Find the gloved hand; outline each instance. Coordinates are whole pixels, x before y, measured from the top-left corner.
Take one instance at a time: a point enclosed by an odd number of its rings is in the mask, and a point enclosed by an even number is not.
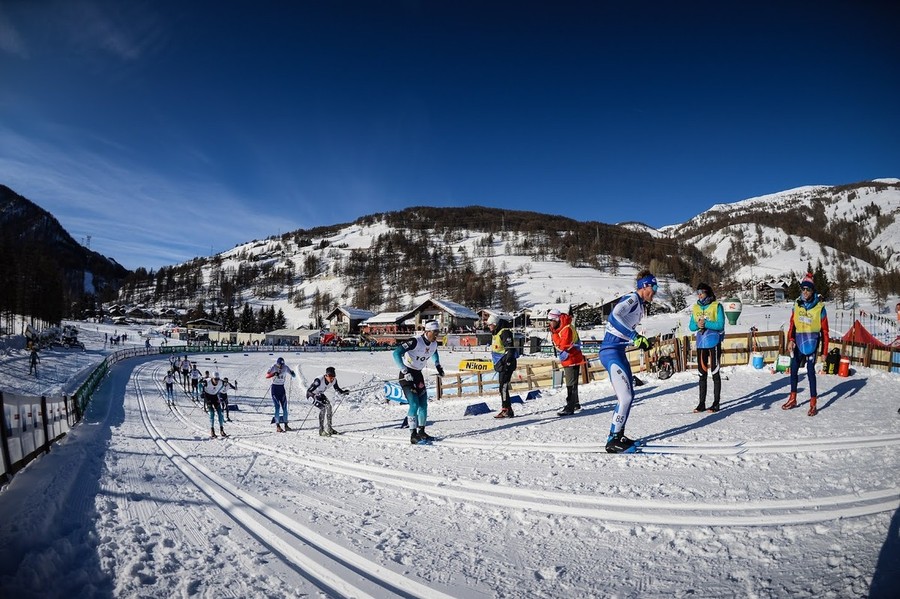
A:
[[[350,391],[345,389],[340,392],[341,395],[349,395]]]
[[[444,376],[444,369],[441,364],[436,364],[436,370],[438,375],[442,377]]]
[[[409,370],[405,368],[402,372],[403,376],[403,380],[410,382],[414,381],[413,380],[413,376]]]
[[[560,361],[566,360],[568,357],[568,352],[564,350],[563,350],[559,352],[558,356]]]
[[[649,339],[642,335],[638,335],[633,341],[634,346],[645,351],[649,350],[653,347],[653,343],[651,339]]]
[[[321,408],[325,405],[326,399],[322,394],[313,397],[313,405],[318,408]]]

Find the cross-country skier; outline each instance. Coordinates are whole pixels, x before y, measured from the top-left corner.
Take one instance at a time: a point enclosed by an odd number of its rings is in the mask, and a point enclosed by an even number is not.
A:
[[[514,345],[514,337],[508,321],[502,320],[496,314],[491,314],[486,322],[492,335],[491,353],[494,369],[498,374],[499,392],[501,399],[501,410],[494,418],[511,418],[515,416],[511,405],[510,390],[511,378],[517,366],[517,351]]]
[[[199,388],[199,384],[203,376],[197,367],[196,363],[192,363],[192,368],[189,374],[191,387],[191,394],[195,401],[199,401],[201,397]]]
[[[228,404],[228,387],[237,391],[237,379],[232,384],[227,377],[222,378],[224,384],[218,395],[219,400],[224,409],[225,419],[227,422],[231,422]]]
[[[637,274],[636,290],[621,298],[610,314],[599,354],[600,361],[608,372],[610,381],[618,399],[606,445],[606,451],[610,453],[620,453],[632,448],[636,442],[625,436],[624,432],[634,395],[632,373],[625,351],[628,346],[633,345],[643,350],[649,350],[652,346],[652,341],[637,333],[636,329],[645,312],[645,305],[652,300],[658,288],[657,279],[647,270],[643,270]]]
[[[281,432],[293,430],[288,425],[287,395],[285,389],[285,382],[288,375],[295,379],[296,375],[286,364],[283,358],[279,357],[274,365],[267,371],[266,378],[273,379],[271,386],[271,395],[273,400],[274,410],[274,420],[276,424],[276,431]]]
[[[186,354],[180,362],[181,384],[187,392],[190,379],[191,363]]]
[[[696,343],[699,377],[699,402],[693,412],[698,413],[706,411],[706,403],[708,375],[712,373],[713,383],[713,402],[708,411],[715,412],[720,410],[721,387],[721,377],[720,370],[722,350],[721,344],[724,337],[725,316],[723,307],[717,300],[710,285],[701,282],[697,287],[697,301],[693,307],[689,325],[689,329],[696,332]]]
[[[166,402],[167,406],[174,406],[175,402],[174,391],[174,385],[176,381],[175,369],[171,367],[162,380],[165,384],[166,388]]]
[[[554,308],[548,313],[549,325],[552,343],[558,351],[558,356],[563,372],[567,392],[566,405],[556,413],[560,416],[572,415],[581,408],[578,392],[578,386],[580,375],[581,367],[584,362],[579,336],[570,315]]]
[[[438,321],[430,320],[425,323],[423,333],[400,343],[393,352],[394,361],[400,368],[399,381],[409,405],[407,416],[411,430],[411,443],[415,444],[421,441],[429,441],[433,439],[425,430],[427,422],[427,392],[422,371],[429,359],[433,360],[438,376],[444,376],[444,371],[438,355],[436,338],[439,328]]]
[[[306,394],[307,398],[312,400],[314,406],[319,408],[319,436],[329,436],[339,434],[332,426],[332,420],[333,408],[325,392],[333,388],[335,392],[345,396],[350,392],[341,388],[337,383],[335,367],[327,367],[324,375],[319,378],[315,378],[308,388]]]
[[[224,381],[220,378],[220,374],[216,370],[211,377],[203,379],[203,394],[204,408],[208,413],[210,421],[210,437],[215,438],[216,436],[214,425],[215,415],[218,414],[220,436],[225,437],[229,436],[224,432],[224,420],[222,406],[219,398],[219,394],[224,388]]]
[[[790,393],[788,401],[780,407],[786,411],[797,406],[796,400],[799,378],[799,369],[801,361],[806,365],[810,396],[808,415],[814,417],[817,413],[817,395],[815,366],[818,355],[824,356],[828,354],[829,336],[828,319],[823,301],[816,293],[812,275],[808,274],[800,284],[801,294],[794,304],[787,335],[788,343],[788,351],[791,355],[790,376]],[[822,342],[822,352],[818,354],[819,343]]]

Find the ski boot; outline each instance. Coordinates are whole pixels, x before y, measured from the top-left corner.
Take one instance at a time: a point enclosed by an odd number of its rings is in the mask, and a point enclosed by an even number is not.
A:
[[[575,412],[583,410],[582,409],[582,405],[581,407],[580,403],[576,403],[573,408]]]
[[[706,411],[706,407],[705,402],[700,402],[695,408],[693,411],[695,413],[701,413]]]
[[[339,435],[342,433],[340,433],[336,430],[332,428],[331,427],[328,431],[329,435]]]
[[[785,410],[791,409],[797,406],[796,398],[797,394],[796,392],[790,392],[788,401],[784,403],[781,407],[784,411]]]
[[[635,441],[625,436],[623,430],[618,433],[611,433],[608,437],[605,448],[608,453],[620,453],[629,451],[634,447]]]
[[[221,426],[219,432],[221,437],[225,438],[229,436],[225,433],[223,428]]]
[[[320,429],[319,431],[319,435],[323,437],[327,437],[331,436],[331,433],[330,432],[323,429]]]
[[[420,443],[422,442],[427,443],[433,441],[435,437],[429,436],[425,430],[425,427],[419,427],[418,434],[418,439]]]
[[[558,411],[557,410],[557,415],[561,417],[575,414],[575,408],[568,405],[563,407]]]
[[[810,399],[808,412],[808,416],[814,416],[818,414],[817,405],[817,397],[811,397]]]
[[[214,428],[209,429],[211,430],[210,437],[212,438],[216,438],[217,436],[215,432]]]
[[[292,431],[295,430],[290,427],[286,421],[284,424],[284,425],[284,430],[287,431]]]
[[[720,405],[718,401],[715,401],[707,411],[707,412],[714,413],[718,412],[720,409]]]
[[[416,445],[420,440],[417,429],[413,428],[411,432],[411,435],[410,440],[411,444]]]

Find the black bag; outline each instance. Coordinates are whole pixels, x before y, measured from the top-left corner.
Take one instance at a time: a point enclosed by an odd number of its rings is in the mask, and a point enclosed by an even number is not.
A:
[[[657,363],[657,375],[659,379],[669,379],[674,373],[674,364],[672,359],[669,355],[659,356]]]
[[[837,374],[841,358],[840,349],[835,347],[829,351],[827,357],[826,355],[824,374]]]

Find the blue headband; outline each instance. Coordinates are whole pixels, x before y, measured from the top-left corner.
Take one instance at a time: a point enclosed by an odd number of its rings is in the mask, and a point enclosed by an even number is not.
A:
[[[652,275],[647,276],[642,278],[637,281],[637,289],[641,289],[647,287],[653,287],[655,292],[657,285],[657,281],[656,277]]]

